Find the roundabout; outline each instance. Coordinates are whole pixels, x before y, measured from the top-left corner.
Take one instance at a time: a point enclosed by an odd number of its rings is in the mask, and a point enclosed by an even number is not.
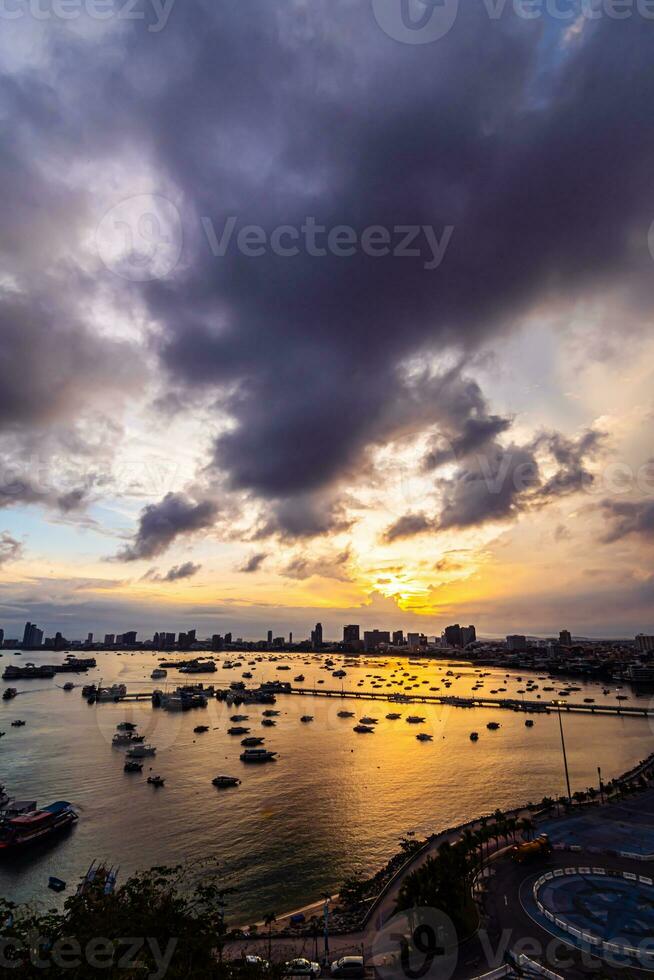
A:
[[[597,956],[617,964],[637,966],[641,969],[654,970],[654,883],[651,877],[619,870],[585,866],[561,868],[541,874],[533,883],[527,909],[532,918],[550,934],[582,949],[589,949]]]

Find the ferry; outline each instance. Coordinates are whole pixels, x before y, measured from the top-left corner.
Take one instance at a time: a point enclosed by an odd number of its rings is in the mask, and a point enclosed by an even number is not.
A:
[[[277,752],[272,751],[262,748],[247,748],[240,756],[241,761],[248,763],[262,763],[272,761],[276,758]]]
[[[42,809],[37,809],[7,819],[0,824],[0,854],[11,852],[44,840],[58,832],[68,828],[78,819],[78,815],[70,803],[66,801],[57,801]]]

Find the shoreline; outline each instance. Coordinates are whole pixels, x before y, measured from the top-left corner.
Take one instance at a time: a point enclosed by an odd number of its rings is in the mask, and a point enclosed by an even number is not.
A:
[[[459,825],[430,834],[416,851],[407,858],[391,876],[382,889],[372,900],[368,909],[364,912],[359,924],[359,929],[337,934],[341,936],[355,936],[364,931],[396,883],[424,856],[450,838],[458,839],[466,829],[472,829],[486,820],[493,818],[495,810],[476,817]],[[649,756],[641,760],[628,770],[604,784],[606,795],[605,804],[611,803],[608,787],[628,783],[654,768],[654,750]],[[529,812],[536,820],[544,814],[560,808],[559,798],[552,796],[553,806],[543,811],[542,806],[543,801],[519,805],[502,812],[507,817],[516,817]],[[275,924],[288,922],[290,927],[291,916],[317,910],[321,912],[324,905],[324,899],[311,901],[293,911],[285,912],[277,917]],[[273,938],[297,938],[305,936],[306,922],[299,925],[297,934],[286,932],[283,927],[272,932]],[[589,806],[600,805],[598,801],[573,803],[568,813],[562,816],[569,816],[572,811],[585,809]],[[246,940],[261,940],[261,933],[250,935],[246,933],[241,939]],[[386,867],[402,852],[399,851],[389,857]],[[381,868],[366,880],[370,881],[378,874],[383,873],[385,868]],[[338,893],[330,897],[330,902],[335,902],[340,897]],[[237,931],[245,931],[246,926],[236,926]],[[256,922],[256,927],[265,926],[264,922]]]

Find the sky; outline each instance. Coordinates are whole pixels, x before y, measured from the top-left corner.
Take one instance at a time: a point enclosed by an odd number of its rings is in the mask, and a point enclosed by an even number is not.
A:
[[[2,221],[0,232],[0,626],[16,637],[27,619],[73,638],[96,632],[198,629],[259,639],[268,630],[304,638],[318,619],[335,639],[345,623],[438,634],[449,622],[474,623],[481,635],[572,633],[610,638],[654,631],[654,342],[653,17],[646,3],[359,0],[17,0],[0,11]]]

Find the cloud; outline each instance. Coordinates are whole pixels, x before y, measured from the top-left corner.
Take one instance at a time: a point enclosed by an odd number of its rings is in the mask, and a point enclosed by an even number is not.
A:
[[[248,557],[238,570],[241,572],[250,574],[258,571],[268,556],[268,552],[258,552]]]
[[[196,564],[191,561],[187,561],[187,562],[171,567],[165,575],[163,580],[167,582],[172,582],[191,577],[195,575],[203,567],[199,564]]]
[[[654,540],[654,500],[620,500],[606,499],[601,502],[601,507],[605,518],[610,525],[603,538],[606,543],[612,543],[630,536],[640,537],[646,540]]]
[[[281,573],[284,577],[299,580],[304,580],[314,577],[319,577],[343,581],[351,581],[346,567],[351,557],[350,549],[347,549],[335,555],[324,555],[316,557],[305,555],[296,556],[283,568]]]
[[[423,513],[417,513],[404,515],[399,518],[385,530],[382,540],[386,543],[392,543],[398,540],[407,539],[434,529],[434,522]]]
[[[138,527],[132,543],[121,550],[116,557],[119,561],[132,561],[154,557],[163,553],[180,536],[189,535],[213,526],[218,516],[218,506],[214,501],[207,499],[195,501],[184,494],[169,492],[159,503],[147,505],[141,513]]]
[[[17,540],[7,531],[0,532],[0,566],[3,566],[11,562],[19,560],[23,554],[23,544]]]

